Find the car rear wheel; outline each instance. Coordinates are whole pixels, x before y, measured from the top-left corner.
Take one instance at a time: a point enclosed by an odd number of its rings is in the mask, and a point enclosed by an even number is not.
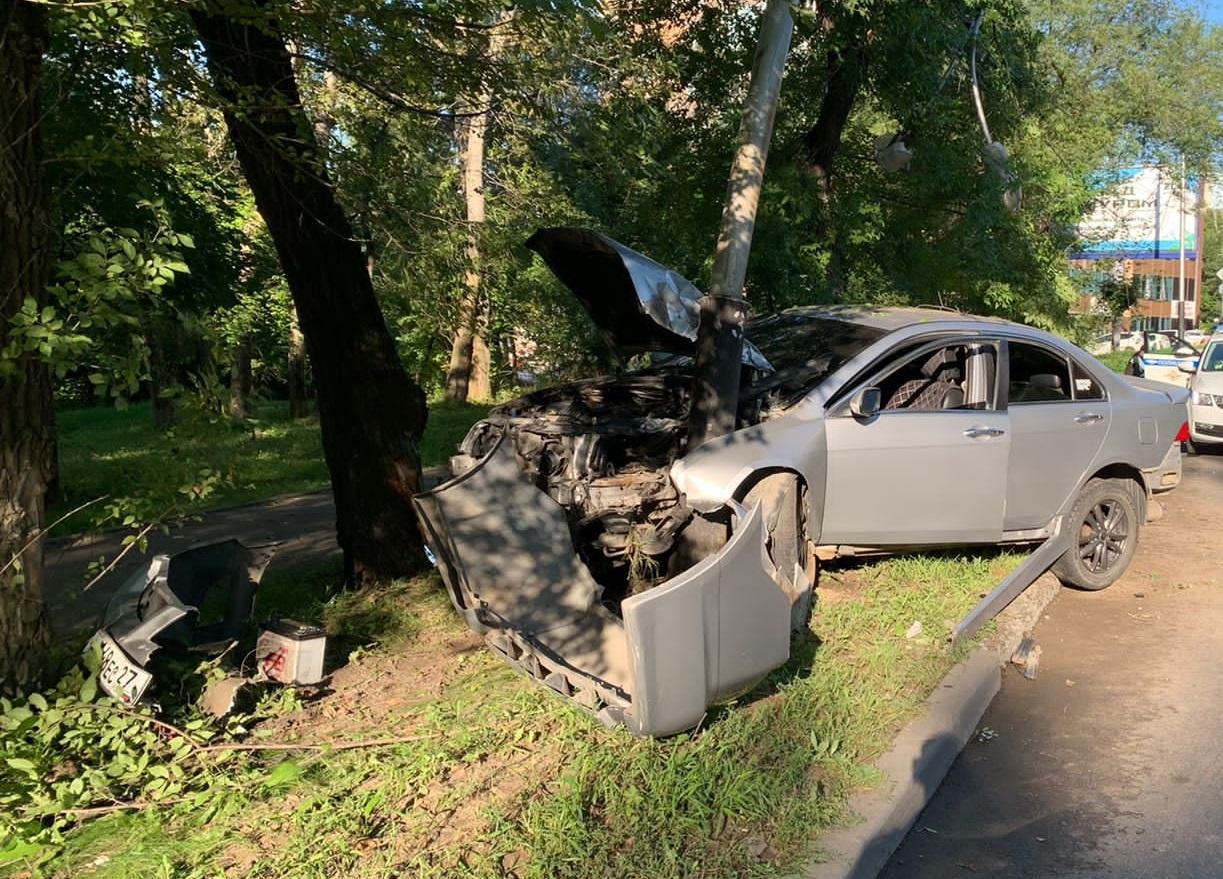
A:
[[[1127,480],[1093,479],[1086,484],[1068,514],[1067,521],[1071,539],[1070,546],[1054,565],[1052,571],[1064,584],[1085,590],[1094,591],[1106,588],[1122,576],[1131,562],[1136,551],[1141,520],[1135,484]]]

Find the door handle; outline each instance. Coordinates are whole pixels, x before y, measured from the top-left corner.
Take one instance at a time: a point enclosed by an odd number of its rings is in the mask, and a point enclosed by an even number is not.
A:
[[[1005,434],[1005,430],[997,428],[983,427],[970,427],[963,431],[964,436],[971,438],[989,438],[1001,436]]]
[[[1081,413],[1075,416],[1074,421],[1080,424],[1087,424],[1102,421],[1105,417],[1101,414],[1097,413]]]

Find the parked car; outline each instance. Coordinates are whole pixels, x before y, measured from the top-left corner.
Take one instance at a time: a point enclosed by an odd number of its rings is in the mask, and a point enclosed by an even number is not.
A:
[[[1116,350],[1138,351],[1142,346],[1142,334],[1138,332],[1123,332],[1118,335],[1118,346]],[[1113,351],[1113,335],[1109,333],[1097,336],[1088,349],[1090,353],[1096,356],[1102,356]]]
[[[1191,442],[1194,447],[1216,446],[1223,443],[1223,334],[1216,334],[1210,338],[1195,371],[1186,370],[1190,376],[1189,430]]]
[[[747,322],[737,431],[686,449],[686,421],[700,292],[682,277],[609,239],[582,229],[542,229],[528,242],[584,305],[622,358],[654,351],[655,363],[635,371],[547,388],[500,406],[472,428],[452,462],[453,479],[415,498],[425,537],[456,608],[497,653],[542,683],[637,734],[666,735],[698,724],[709,704],[739,695],[788,658],[791,632],[808,624],[818,544],[894,548],[1068,541],[1053,570],[1064,582],[1085,589],[1104,589],[1125,571],[1135,552],[1153,480],[1171,447],[1186,436],[1186,389],[1115,374],[1087,353],[1048,333],[1006,321],[932,309],[855,306],[795,308]]]
[[[1201,351],[1210,338],[1211,334],[1199,329],[1190,329],[1185,332],[1184,336],[1184,340],[1197,349]]]
[[[1172,333],[1160,332],[1146,332],[1146,349],[1135,352],[1126,369],[1127,374],[1184,387],[1188,386],[1188,374],[1198,366],[1199,352],[1186,340]]]

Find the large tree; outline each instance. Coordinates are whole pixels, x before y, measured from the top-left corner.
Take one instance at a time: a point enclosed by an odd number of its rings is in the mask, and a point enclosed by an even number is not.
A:
[[[51,390],[49,370],[36,342],[19,327],[45,306],[49,255],[48,197],[41,170],[42,63],[48,40],[45,6],[19,0],[6,4],[0,15],[0,158],[0,691],[11,692],[36,682],[44,669],[50,638],[42,595],[42,547],[36,539],[43,525],[45,491],[52,461]]]
[[[333,189],[311,122],[304,112],[285,40],[264,3],[213,4],[191,15],[207,53],[209,74],[222,103],[227,126],[246,178],[275,244],[294,301],[314,372],[324,450],[336,502],[338,535],[350,581],[403,573],[415,565],[422,545],[408,498],[420,488],[419,442],[426,420],[425,395],[403,370],[374,292],[365,256]]]

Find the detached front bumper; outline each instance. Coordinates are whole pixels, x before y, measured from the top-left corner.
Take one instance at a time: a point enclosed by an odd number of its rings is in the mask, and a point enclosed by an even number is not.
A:
[[[741,694],[789,657],[791,602],[772,576],[761,511],[736,508],[737,526],[724,547],[660,586],[621,602],[622,619],[600,604],[601,589],[575,551],[562,507],[527,480],[518,466],[511,444],[502,440],[467,472],[414,498],[425,535],[455,607],[496,653],[541,683],[580,704],[608,725],[623,725],[636,735],[669,735],[699,724],[709,704]]]

